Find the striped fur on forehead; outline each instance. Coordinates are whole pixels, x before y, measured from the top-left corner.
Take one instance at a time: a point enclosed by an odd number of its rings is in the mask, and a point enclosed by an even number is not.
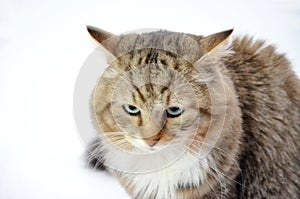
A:
[[[117,41],[116,47],[113,53],[118,57],[123,54],[134,51],[144,49],[157,49],[176,54],[191,62],[195,62],[198,59],[205,54],[205,50],[201,46],[199,43],[199,38],[183,33],[179,33],[167,31],[155,31],[157,32],[152,32],[140,34],[134,34],[136,33],[122,35],[117,38],[115,38]],[[151,54],[155,56],[155,52]]]
[[[145,48],[146,49],[134,50],[123,54],[116,59],[116,65],[121,69],[125,71],[127,71],[131,70],[140,66],[144,66],[150,64],[155,64],[159,66],[164,65],[162,66],[167,66],[172,69],[177,70],[180,72],[184,70],[191,70],[193,67],[193,63],[177,54],[169,51],[159,49]]]
[[[214,70],[211,66],[218,65],[222,62],[219,60],[228,55],[228,45],[223,45],[208,53],[202,47],[201,42],[202,36],[197,36],[188,34],[165,31],[157,31],[153,32],[140,34],[132,33],[114,37],[110,39],[116,43],[112,53],[115,57],[115,60],[110,65],[105,76],[111,79],[117,79],[121,77],[127,72],[146,65],[155,64],[158,68],[162,65],[168,67],[164,70],[174,70],[185,75],[189,80],[195,82],[193,83],[205,82],[213,76]],[[154,70],[150,71],[144,71],[144,78],[147,78],[147,75],[154,72]]]
[[[118,78],[128,72],[137,68],[142,68],[147,65],[152,64],[156,65],[155,69],[150,71],[144,71],[145,77],[146,79],[147,74],[154,73],[156,69],[160,70],[163,65],[165,70],[173,70],[186,76],[189,80],[200,83],[207,83],[213,76],[218,70],[222,70],[223,66],[222,67],[223,63],[222,59],[230,54],[231,52],[228,47],[229,43],[225,44],[212,52],[208,54],[200,54],[195,61],[190,61],[193,53],[200,49],[199,47],[195,47],[195,50],[191,48],[187,50],[192,52],[188,56],[182,56],[179,54],[167,50],[152,48],[147,48],[129,51],[117,57],[115,61],[111,63],[109,69],[112,73],[108,76],[111,78]]]
[[[178,71],[167,66],[160,64],[148,64],[143,66],[135,67],[125,73],[118,84],[116,92],[121,92],[125,94],[124,90],[127,90],[129,95],[132,95],[132,99],[134,103],[150,103],[149,106],[156,102],[160,102],[166,105],[176,102],[176,99],[174,102],[174,95],[184,92],[186,96],[194,92],[189,84],[189,80],[184,72],[185,71]]]

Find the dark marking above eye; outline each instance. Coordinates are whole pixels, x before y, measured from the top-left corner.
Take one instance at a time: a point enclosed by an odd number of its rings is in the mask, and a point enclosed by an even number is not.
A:
[[[146,64],[153,63],[157,63],[158,54],[160,54],[156,51],[158,50],[152,49],[151,48],[146,56],[145,62]]]
[[[163,86],[160,93],[163,94],[165,94],[163,93],[169,89],[169,88],[164,86],[164,88]]]
[[[140,90],[140,88],[138,88],[138,87],[134,85],[135,90],[136,89],[134,93],[133,94],[135,101],[136,99],[135,94],[137,94],[138,95],[140,99],[143,103],[146,102],[146,98],[145,97]]]
[[[175,70],[179,69],[179,63],[175,62],[174,68]]]
[[[141,65],[143,58],[141,56],[138,61],[138,65]]]
[[[146,56],[145,63],[148,64],[150,60],[151,54],[151,52],[149,52]]]
[[[164,65],[168,65],[167,64],[165,59],[161,59],[163,60],[160,60],[160,63]]]
[[[168,57],[177,58],[177,55],[169,51],[165,51],[165,53]]]

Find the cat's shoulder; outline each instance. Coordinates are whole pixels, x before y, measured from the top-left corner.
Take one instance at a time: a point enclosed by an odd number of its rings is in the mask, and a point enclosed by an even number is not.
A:
[[[228,58],[231,65],[238,65],[241,70],[243,69],[249,72],[266,72],[291,71],[291,68],[289,60],[286,57],[284,53],[280,52],[278,48],[273,44],[265,40],[259,39],[254,38],[256,37],[246,35],[244,36],[237,36],[232,38],[230,49],[232,52]]]
[[[283,54],[278,52],[278,50],[275,45],[265,40],[256,38],[253,36],[245,35],[243,36],[237,36],[233,37],[231,44],[231,47],[234,52],[239,53],[243,53],[244,56],[248,55],[249,56],[260,58],[261,57],[266,58],[272,56],[270,57],[279,56],[284,57]]]

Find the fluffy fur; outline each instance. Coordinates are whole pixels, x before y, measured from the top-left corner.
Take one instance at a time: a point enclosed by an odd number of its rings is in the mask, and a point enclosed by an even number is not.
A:
[[[117,36],[93,27],[88,27],[89,34],[101,44],[107,55],[110,65],[99,81],[94,93],[93,106],[100,133],[99,138],[91,152],[89,161],[114,175],[134,199],[147,199],[186,198],[190,199],[209,198],[300,198],[300,135],[300,83],[284,56],[275,52],[274,46],[268,46],[264,42],[245,37],[228,40],[232,30],[222,32],[204,37],[188,34],[165,31]],[[185,109],[179,117],[169,117],[165,110],[175,106]],[[122,108],[125,104],[131,104],[140,109],[139,115],[130,115]]]

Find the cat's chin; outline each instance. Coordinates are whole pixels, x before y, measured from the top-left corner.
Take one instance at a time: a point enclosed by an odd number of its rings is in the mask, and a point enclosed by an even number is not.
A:
[[[157,143],[159,144],[155,144],[157,145],[150,147],[152,146],[147,146],[147,150],[149,150],[151,152],[157,152],[163,150],[168,146],[163,144]]]

